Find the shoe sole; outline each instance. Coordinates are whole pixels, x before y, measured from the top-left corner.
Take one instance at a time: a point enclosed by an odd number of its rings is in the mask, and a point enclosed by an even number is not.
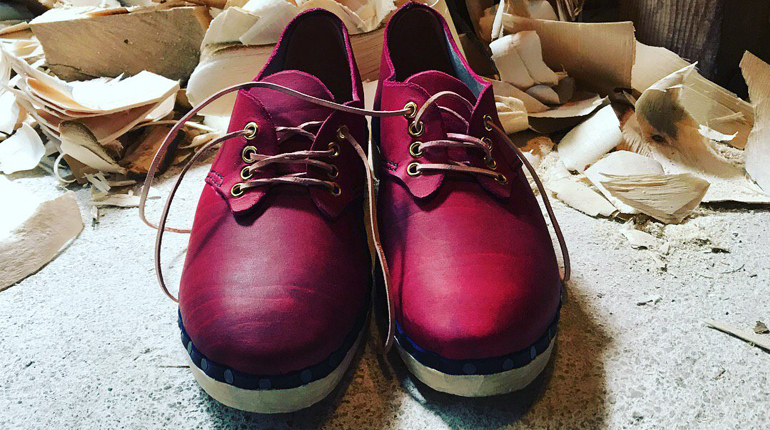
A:
[[[317,403],[330,394],[339,383],[350,365],[360,345],[365,330],[362,330],[342,361],[330,374],[323,378],[295,388],[285,389],[277,389],[255,390],[239,388],[214,379],[205,374],[186,354],[187,359],[195,379],[207,394],[219,402],[229,407],[245,411],[266,414],[289,413],[309,407]]]
[[[535,380],[548,364],[556,339],[555,335],[545,350],[536,356],[525,366],[497,373],[480,375],[457,375],[444,373],[421,363],[408,352],[401,347],[400,343],[396,344],[398,353],[410,372],[422,382],[434,390],[463,397],[484,397],[509,393],[523,389]]]

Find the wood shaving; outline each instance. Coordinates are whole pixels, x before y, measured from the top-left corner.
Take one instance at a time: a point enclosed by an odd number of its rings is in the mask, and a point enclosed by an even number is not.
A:
[[[762,322],[760,321],[756,321],[756,324],[753,330],[757,334],[766,334],[770,333],[770,329]]]
[[[745,150],[746,169],[751,178],[757,182],[764,191],[770,193],[770,144],[770,65],[769,65],[747,51],[741,62],[741,68],[749,89],[750,98],[755,108],[756,121],[747,142]]]
[[[22,127],[6,140],[0,142],[0,171],[7,174],[34,169],[39,163],[45,154],[45,147],[41,139],[35,130],[27,124],[23,124]]]
[[[689,174],[668,175],[652,174],[645,175],[606,175],[608,180],[600,182],[610,194],[630,206],[664,223],[681,223],[698,205],[709,188],[708,182]]]
[[[637,214],[640,212],[633,207],[626,204],[611,194],[602,184],[602,182],[608,180],[610,175],[620,176],[633,175],[660,175],[664,174],[662,166],[656,161],[650,158],[632,152],[624,151],[616,151],[608,154],[583,172],[589,180],[621,213],[628,214]]]
[[[722,332],[729,334],[747,342],[752,345],[756,346],[770,352],[770,338],[758,334],[753,331],[741,329],[728,324],[712,320],[707,320],[705,323],[707,327],[713,328]]]
[[[572,171],[582,172],[589,166],[620,144],[623,140],[619,121],[611,105],[609,105],[599,110],[585,121],[568,132],[560,142],[558,146],[559,155],[566,168]]]
[[[752,106],[732,93],[705,78],[697,72],[690,72],[683,81],[681,89],[681,102],[696,122],[727,136],[737,133],[736,137],[729,142],[732,146],[743,148],[754,123],[754,114]],[[678,71],[692,65],[667,48],[648,46],[637,41],[636,46],[636,59],[633,69],[632,88],[639,93],[643,93],[657,82]]]
[[[83,221],[73,192],[68,192],[52,200],[41,201],[30,192],[0,176],[0,198],[5,208],[13,209],[0,212],[0,290],[5,289],[37,271],[56,256],[63,245],[78,235],[83,228]]]
[[[687,173],[708,181],[711,185],[703,202],[736,201],[751,203],[770,203],[770,197],[745,178],[743,170],[727,159],[700,133],[700,126],[682,101],[683,84],[694,71],[694,66],[688,66],[662,79],[646,90],[638,100],[636,106],[636,114],[625,123],[623,130],[623,136],[631,149],[656,160],[662,164],[665,171],[670,174]]]

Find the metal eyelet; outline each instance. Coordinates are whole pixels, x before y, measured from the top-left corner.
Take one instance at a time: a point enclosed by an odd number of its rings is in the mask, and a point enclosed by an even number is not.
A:
[[[501,174],[498,174],[495,178],[496,181],[501,184],[504,185],[508,183],[508,180],[505,175]]]
[[[332,165],[332,169],[328,172],[327,171],[328,176],[332,179],[336,179],[339,175],[339,170],[336,166]]]
[[[485,137],[480,140],[483,142],[488,146],[490,150],[493,148],[493,141],[489,138]]]
[[[253,173],[249,168],[249,166],[245,166],[241,171],[240,175],[243,181],[244,180],[245,181],[250,179],[253,177]]]
[[[259,128],[257,124],[254,122],[248,122],[244,128],[244,131],[246,131],[250,133],[244,136],[247,140],[251,140],[255,138],[257,134]]]
[[[404,109],[408,109],[410,111],[406,113],[405,112],[404,116],[409,119],[413,119],[416,115],[418,108],[417,104],[413,101],[410,101],[405,104]]]
[[[341,141],[345,140],[347,135],[349,134],[349,130],[347,126],[343,124],[343,125],[339,126],[336,133],[337,137],[337,139]]]
[[[413,137],[417,138],[423,135],[425,128],[423,121],[420,121],[416,122],[411,122],[408,128],[408,133]]]
[[[493,120],[491,116],[489,115],[484,115],[483,119],[484,123],[484,128],[488,131],[492,131],[493,129],[493,125],[492,127],[493,121]]]
[[[485,160],[485,163],[488,168],[492,170],[494,170],[497,168],[497,164],[493,157],[492,159],[488,160]]]
[[[421,175],[421,171],[418,169],[419,165],[419,163],[415,162],[408,164],[406,171],[409,176],[416,177]]]
[[[334,183],[332,188],[331,190],[331,194],[336,197],[340,196],[342,192],[341,188],[340,187],[337,183]]]
[[[247,146],[243,148],[242,153],[242,159],[245,163],[250,164],[256,162],[254,161],[257,161],[252,159],[251,155],[256,155],[258,152],[256,147],[254,146]]]
[[[245,192],[242,188],[242,184],[241,183],[237,183],[232,186],[231,191],[231,195],[236,198],[241,197],[244,193]]]
[[[333,142],[331,142],[327,145],[332,152],[331,157],[337,158],[336,157],[340,155],[340,147],[337,143]]]
[[[410,155],[414,158],[419,158],[423,156],[424,152],[420,147],[422,143],[418,141],[415,141],[410,145],[409,149]]]

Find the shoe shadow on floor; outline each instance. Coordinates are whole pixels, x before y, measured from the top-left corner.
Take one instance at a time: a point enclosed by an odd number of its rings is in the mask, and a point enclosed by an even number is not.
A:
[[[535,428],[603,428],[606,421],[606,393],[603,358],[604,352],[610,340],[579,295],[578,287],[572,281],[568,286],[569,296],[563,305],[556,348],[549,364],[540,376],[524,390],[510,394],[484,398],[462,398],[434,391],[410,375],[396,354],[392,358],[393,368],[404,389],[428,411],[441,418],[449,428],[464,429]]]

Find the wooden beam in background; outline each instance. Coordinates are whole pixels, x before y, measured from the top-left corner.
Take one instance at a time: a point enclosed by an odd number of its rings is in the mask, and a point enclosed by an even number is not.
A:
[[[636,28],[638,40],[649,45],[667,47],[686,59],[699,62],[699,71],[705,76],[711,78],[715,75],[717,55],[719,50],[722,20],[726,0],[620,0],[620,10],[621,18],[633,21]]]

